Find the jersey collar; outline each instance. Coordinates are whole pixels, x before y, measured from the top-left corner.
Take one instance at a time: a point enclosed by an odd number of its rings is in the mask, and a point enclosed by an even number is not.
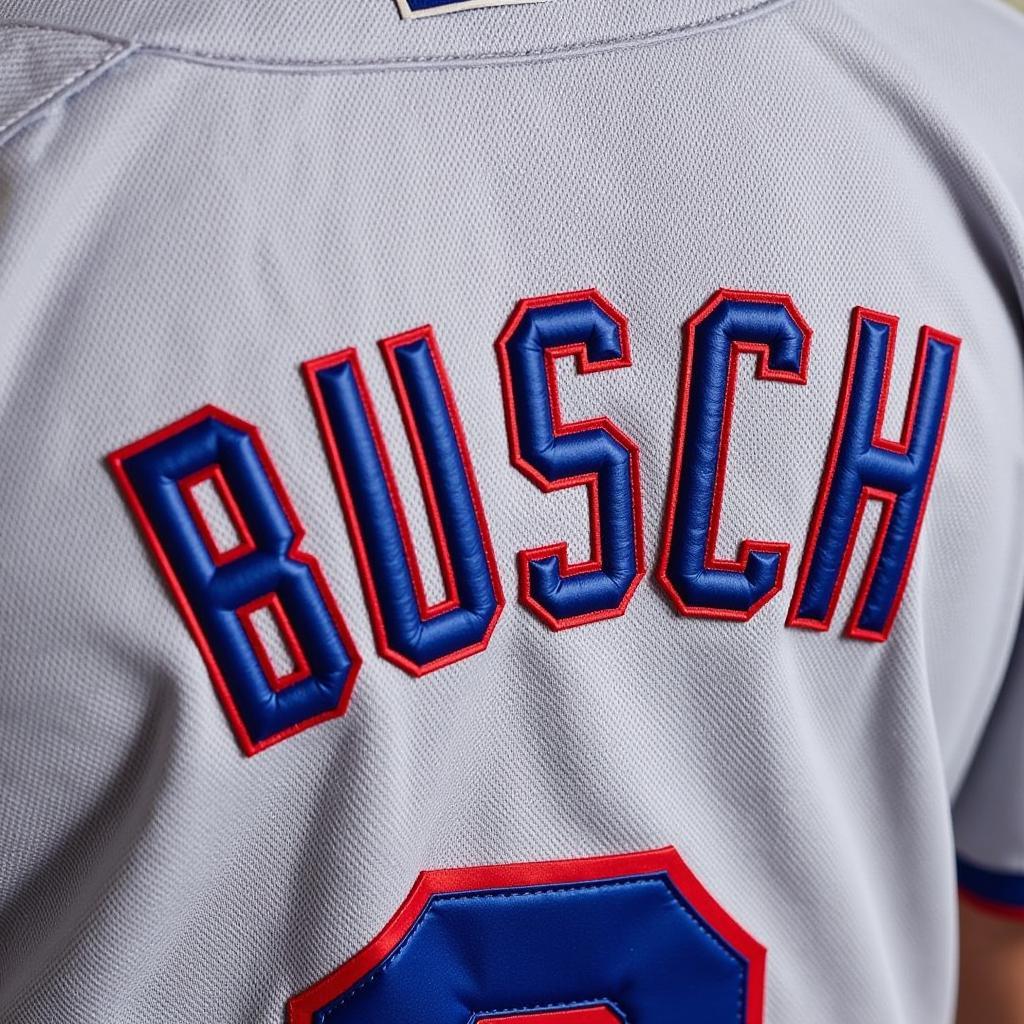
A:
[[[422,19],[402,20],[396,0],[209,0],[189,3],[172,0],[6,0],[0,22],[26,24],[92,34],[200,60],[307,67],[413,65],[436,62],[549,59],[595,49],[623,47],[689,33],[713,31],[770,11],[790,0],[654,0],[648,3],[630,3],[625,0],[558,0],[459,11]]]

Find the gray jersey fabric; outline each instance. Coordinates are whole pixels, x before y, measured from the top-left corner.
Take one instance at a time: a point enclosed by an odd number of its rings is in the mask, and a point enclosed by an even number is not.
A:
[[[935,1024],[952,1019],[956,969],[955,845],[972,865],[1007,876],[1024,875],[1024,702],[1020,669],[1006,673],[1021,610],[1024,421],[1021,356],[1024,274],[1024,16],[991,2],[852,0],[556,0],[401,22],[391,0],[235,0],[203,5],[156,0],[0,0],[0,1019],[18,1024],[280,1023],[288,998],[326,975],[376,935],[425,868],[572,858],[673,845],[722,906],[767,948],[766,1024]],[[684,322],[719,287],[789,293],[815,333],[806,387],[788,388],[739,377],[718,552],[730,558],[743,537],[779,538],[794,545],[782,592],[746,624],[679,616],[648,572],[623,617],[553,633],[516,601],[516,552],[562,539],[583,560],[591,543],[582,489],[543,493],[510,465],[494,341],[519,298],[596,287],[630,318],[632,369],[559,380],[565,419],[607,415],[639,443],[647,566],[656,564],[666,508]],[[348,712],[249,758],[240,753],[200,655],[104,461],[107,454],[212,402],[259,427],[365,661]],[[442,588],[412,459],[376,341],[426,322],[433,324],[460,411],[508,602],[486,651],[416,680],[378,656],[358,574],[299,365],[349,345],[360,350],[431,594]],[[898,436],[922,323],[964,339],[945,441],[909,583],[890,638],[879,645],[842,636],[879,516],[868,510],[832,630],[817,634],[784,626],[832,429],[853,306],[900,316],[886,436]]]

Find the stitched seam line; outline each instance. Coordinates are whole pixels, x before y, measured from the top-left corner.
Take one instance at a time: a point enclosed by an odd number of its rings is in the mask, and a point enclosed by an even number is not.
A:
[[[757,0],[744,6],[702,21],[620,36],[523,50],[489,51],[475,53],[373,58],[329,58],[308,60],[255,55],[249,56],[131,40],[132,45],[152,55],[210,64],[238,70],[311,72],[316,70],[332,72],[472,67],[481,65],[526,63],[603,53],[623,48],[657,44],[736,25],[790,5],[796,0]],[[103,39],[107,37],[83,31],[23,22],[10,22],[14,26],[89,36]]]
[[[122,38],[82,29],[39,24],[21,20],[4,20],[0,17],[0,29],[24,29],[39,32],[65,36],[70,35],[82,38],[87,38],[121,47],[128,45],[128,41]]]
[[[124,44],[119,44],[104,52],[100,58],[85,68],[69,76],[44,95],[6,121],[0,124],[0,146],[2,146],[36,115],[41,114],[47,106],[70,94],[80,91],[76,86],[86,87],[102,75],[102,73],[124,56],[134,52],[133,48]]]
[[[58,95],[76,83],[82,78],[96,70],[120,51],[120,47],[107,50],[95,61],[83,69],[76,71],[67,77],[46,93],[15,114],[6,121],[0,123],[0,134],[5,131],[23,118],[39,110]]]
[[[505,1007],[480,1011],[476,1011],[471,1019],[470,1024],[487,1024],[487,1018],[498,1016],[520,1015],[557,1010],[605,1006],[612,1010],[621,1020],[625,1024],[631,1024],[630,1020],[620,1006],[613,1000],[607,997],[598,996],[591,999],[566,1002],[555,1002],[525,1006]]]
[[[743,978],[738,990],[741,1012],[746,986],[746,963],[738,953],[706,925],[667,876],[659,874],[638,876],[604,881],[466,892],[433,895],[410,930],[381,963],[347,991],[338,1002],[332,1002],[322,1015],[322,1024],[327,1024],[336,1017],[338,1011],[362,989],[387,971],[397,960],[416,934],[427,921],[434,906],[441,903],[501,898],[506,899],[562,893],[572,891],[592,891],[646,885],[659,880],[672,895],[679,909],[709,938],[718,946],[723,954],[741,966]]]

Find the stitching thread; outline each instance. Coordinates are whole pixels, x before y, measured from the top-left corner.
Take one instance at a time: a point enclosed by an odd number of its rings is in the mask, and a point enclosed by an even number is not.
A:
[[[606,1006],[621,1019],[622,1024],[631,1024],[630,1020],[620,1006],[612,999],[603,996],[599,996],[586,1001],[555,1002],[530,1006],[524,1006],[490,1009],[475,1012],[469,1024],[486,1024],[487,1018],[502,1016],[519,1015],[570,1009],[588,1009],[594,1007]]]
[[[44,33],[49,33],[57,35],[71,35],[116,45],[124,46],[129,42],[124,38],[107,35],[89,30],[39,24],[21,20],[4,21],[0,19],[0,29],[28,29]]]
[[[95,71],[114,57],[125,51],[125,44],[114,44],[108,49],[95,61],[83,69],[75,72],[65,78],[49,91],[32,102],[26,107],[18,111],[5,122],[0,123],[0,135],[20,121],[43,108],[48,103],[81,79]]]
[[[338,73],[347,72],[470,67],[502,63],[516,64],[537,62],[575,56],[586,56],[634,46],[651,45],[730,26],[787,6],[796,0],[757,0],[744,6],[707,19],[661,29],[576,43],[569,43],[523,50],[487,51],[477,53],[375,58],[330,58],[302,60],[264,56],[248,56],[169,45],[152,44],[141,40],[122,40],[136,49],[153,55],[221,66],[232,70],[293,72],[330,71]],[[9,22],[9,26],[64,32],[101,39],[107,38],[82,30],[35,24],[30,22]]]
[[[36,115],[44,114],[47,107],[63,98],[70,98],[91,85],[124,59],[137,52],[137,48],[127,43],[119,43],[113,48],[105,52],[101,58],[85,69],[70,76],[41,98],[19,112],[12,118],[0,125],[0,148],[2,148],[24,128],[35,120]]]

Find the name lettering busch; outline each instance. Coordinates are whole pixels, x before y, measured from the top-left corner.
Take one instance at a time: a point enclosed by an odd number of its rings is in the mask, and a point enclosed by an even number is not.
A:
[[[201,651],[242,749],[250,755],[318,722],[345,714],[361,659],[317,560],[302,550],[303,528],[255,426],[208,405],[108,456],[112,468]],[[486,519],[453,393],[432,328],[425,326],[382,341],[380,350],[395,390],[437,548],[445,597],[429,602],[383,435],[355,348],[304,363],[303,370],[356,558],[379,653],[414,676],[423,675],[485,650],[506,603]],[[589,289],[521,300],[496,343],[512,465],[543,491],[583,486],[589,501],[591,557],[572,563],[565,541],[548,537],[518,554],[519,601],[553,631],[623,615],[646,573],[637,443],[608,418],[566,422],[555,385],[557,360],[573,358],[581,375],[629,368],[632,362],[627,318],[599,293]],[[892,628],[908,578],[937,463],[956,373],[959,338],[923,326],[900,438],[882,436],[897,329],[894,315],[856,308],[832,437],[787,619],[789,627],[829,630],[868,500],[881,502],[882,514],[845,633],[860,640],[885,641]],[[720,289],[686,324],[671,480],[655,577],[681,614],[745,622],[783,588],[790,545],[787,541],[744,539],[734,561],[716,556],[739,355],[753,354],[759,379],[793,387],[806,384],[812,332],[789,296]],[[203,491],[218,506],[217,524],[204,507]]]

